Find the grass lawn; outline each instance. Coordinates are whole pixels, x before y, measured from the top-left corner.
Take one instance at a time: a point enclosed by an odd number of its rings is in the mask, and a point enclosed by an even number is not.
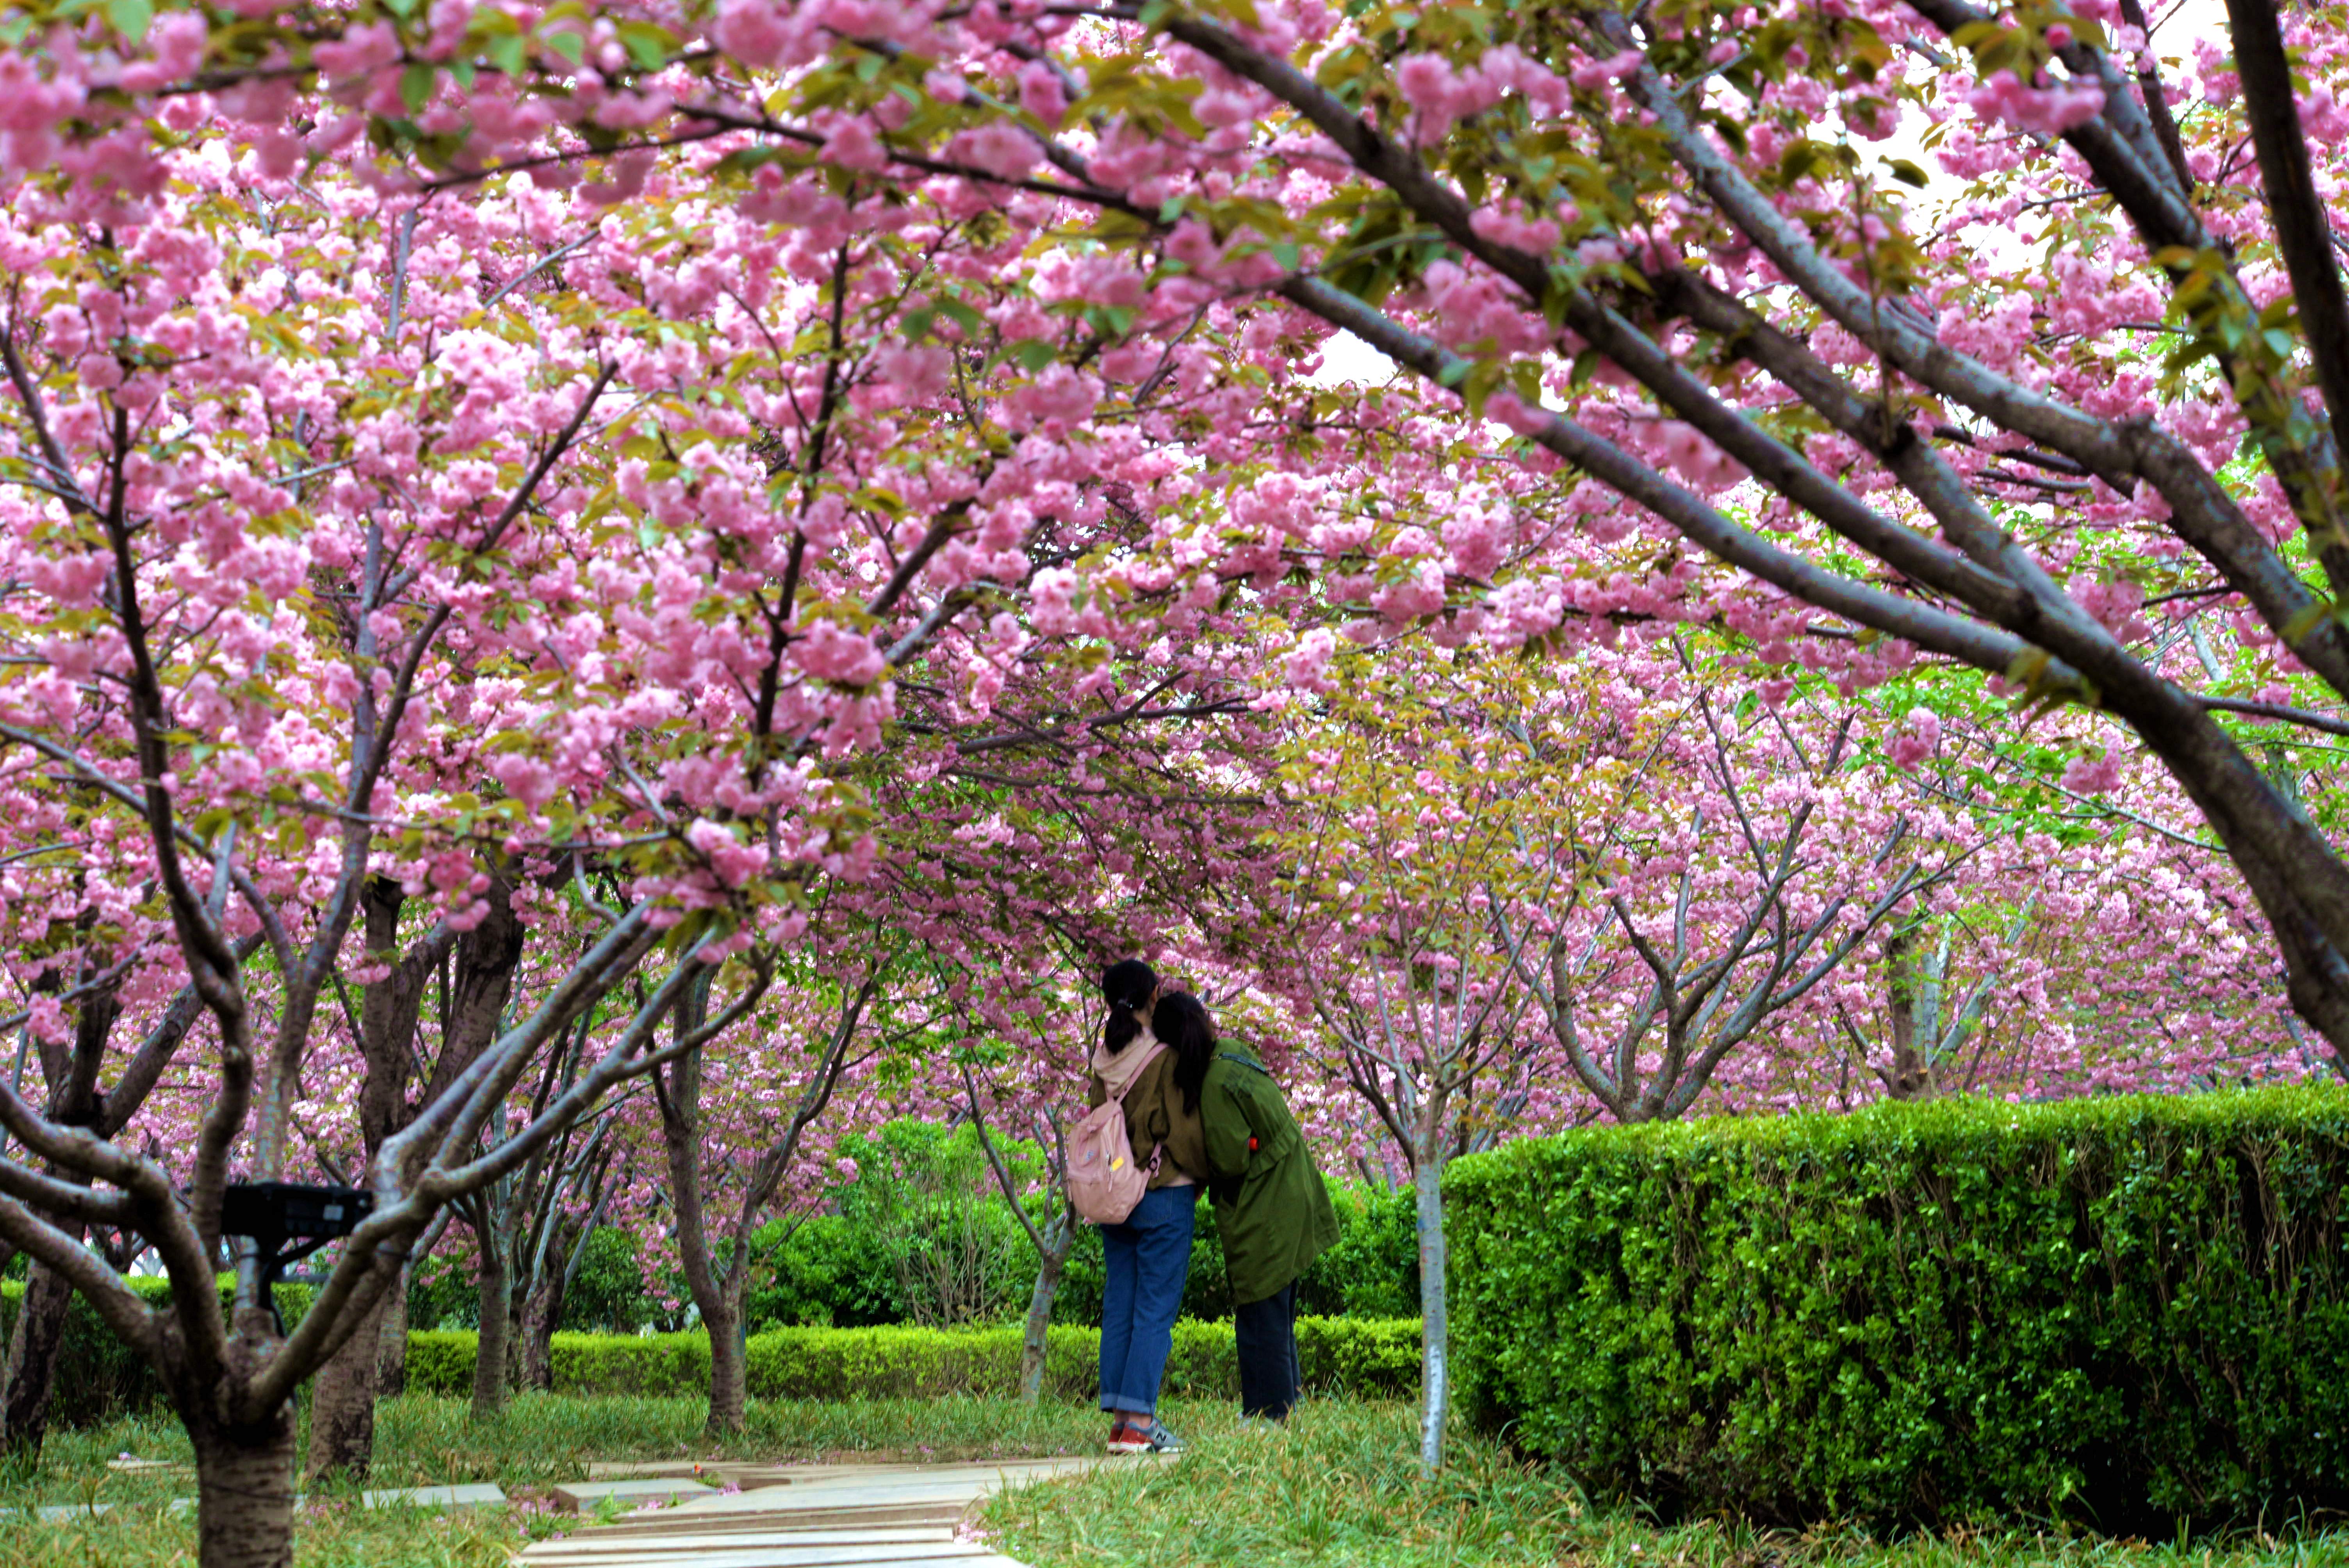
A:
[[[989,1501],[981,1516],[1000,1550],[1037,1568],[1264,1566],[1276,1568],[2282,1568],[2349,1563],[2349,1532],[2302,1532],[2285,1540],[2259,1536],[2180,1545],[2050,1534],[2022,1527],[1879,1541],[1859,1531],[1768,1532],[1714,1521],[1661,1529],[1634,1509],[1593,1507],[1563,1474],[1515,1462],[1495,1445],[1471,1437],[1453,1443],[1447,1472],[1431,1483],[1417,1470],[1415,1411],[1402,1405],[1319,1401],[1302,1408],[1287,1431],[1241,1432],[1226,1407],[1196,1417],[1195,1445],[1178,1465],[1111,1469]]]
[[[1431,1483],[1416,1471],[1413,1414],[1405,1405],[1323,1401],[1304,1408],[1286,1432],[1242,1431],[1230,1405],[1173,1402],[1164,1415],[1193,1447],[1174,1465],[1117,1466],[994,1499],[980,1516],[1000,1550],[1039,1568],[2304,1568],[2349,1567],[2349,1532],[2150,1545],[2010,1529],[1879,1542],[1857,1532],[1766,1532],[1714,1522],[1662,1529],[1630,1510],[1592,1508],[1565,1476],[1519,1464],[1479,1439],[1456,1441],[1452,1469]],[[968,1459],[1096,1451],[1105,1429],[1096,1411],[1074,1405],[970,1399],[756,1403],[746,1436],[716,1449],[700,1440],[698,1401],[533,1396],[518,1399],[501,1425],[473,1429],[462,1400],[415,1397],[388,1401],[380,1410],[374,1488],[491,1480],[522,1502],[513,1510],[447,1515],[414,1510],[361,1510],[333,1494],[305,1503],[296,1538],[300,1568],[502,1568],[516,1547],[564,1523],[531,1502],[551,1484],[584,1478],[588,1460],[688,1457]],[[0,1568],[163,1568],[192,1554],[193,1520],[167,1516],[160,1504],[194,1490],[190,1476],[109,1471],[115,1454],[186,1463],[189,1446],[174,1422],[148,1418],[52,1437],[37,1472],[0,1475],[0,1506],[110,1501],[113,1512],[50,1524],[0,1522]]]

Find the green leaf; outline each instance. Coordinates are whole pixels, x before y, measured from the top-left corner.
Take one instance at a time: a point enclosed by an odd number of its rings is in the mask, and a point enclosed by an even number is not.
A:
[[[615,32],[635,63],[643,70],[656,70],[666,65],[677,48],[676,39],[667,30],[653,23],[638,20],[616,23]]]
[[[412,114],[420,111],[430,98],[437,77],[437,68],[430,64],[417,62],[409,65],[403,70],[400,80],[400,93],[403,103]]]
[[[109,20],[118,33],[133,45],[142,41],[153,19],[152,0],[108,0],[106,13]]]

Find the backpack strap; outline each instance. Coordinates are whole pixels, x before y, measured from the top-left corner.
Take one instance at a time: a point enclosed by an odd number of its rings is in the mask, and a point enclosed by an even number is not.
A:
[[[1127,1078],[1123,1086],[1107,1098],[1122,1107],[1125,1096],[1156,1058],[1167,1049],[1166,1042],[1157,1037],[1154,1033],[1148,1048],[1139,1064]],[[1154,1144],[1154,1151],[1143,1167],[1147,1175],[1154,1176],[1160,1169],[1164,1154],[1164,1143]]]
[[[1218,1059],[1248,1068],[1263,1076],[1270,1078],[1269,1071],[1259,1062],[1246,1057],[1228,1052],[1218,1051],[1217,1056]]]
[[[1154,1036],[1141,1061],[1127,1078],[1123,1085],[1115,1091],[1108,1093],[1107,1098],[1122,1105],[1123,1099],[1154,1060],[1166,1049],[1166,1043]]]

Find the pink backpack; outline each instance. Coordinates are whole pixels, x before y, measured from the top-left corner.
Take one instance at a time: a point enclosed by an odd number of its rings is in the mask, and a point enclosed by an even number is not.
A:
[[[1068,1187],[1070,1201],[1080,1218],[1093,1224],[1121,1223],[1127,1219],[1146,1192],[1149,1181],[1158,1169],[1164,1149],[1155,1146],[1146,1164],[1135,1161],[1123,1103],[1124,1090],[1119,1090],[1091,1110],[1076,1127],[1070,1143]],[[1164,1041],[1153,1038],[1143,1047],[1144,1054],[1124,1087],[1128,1091],[1164,1047]]]

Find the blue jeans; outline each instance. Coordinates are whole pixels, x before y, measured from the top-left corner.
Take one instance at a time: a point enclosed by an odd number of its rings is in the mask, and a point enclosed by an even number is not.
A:
[[[1101,1226],[1106,1259],[1100,1367],[1102,1409],[1145,1416],[1154,1412],[1159,1387],[1171,1349],[1172,1330],[1186,1280],[1199,1188],[1185,1184],[1148,1191],[1124,1222]]]

